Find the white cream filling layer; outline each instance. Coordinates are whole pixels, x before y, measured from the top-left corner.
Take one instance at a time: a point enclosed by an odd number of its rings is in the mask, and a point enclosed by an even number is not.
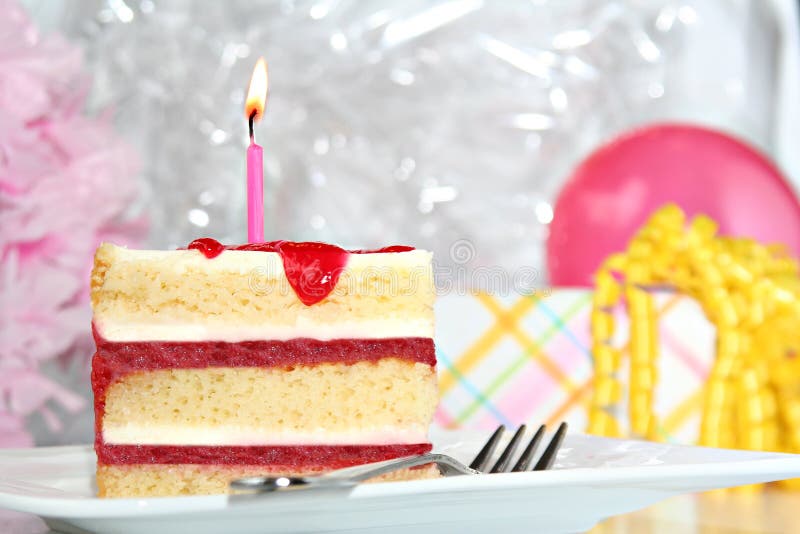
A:
[[[247,446],[273,445],[380,445],[426,443],[428,439],[426,426],[419,425],[350,431],[351,432],[332,432],[321,429],[313,432],[297,432],[235,426],[171,426],[126,424],[118,426],[103,426],[103,441],[108,444],[147,445]]]
[[[310,338],[326,341],[334,339],[377,339],[403,337],[413,337],[432,338],[434,333],[433,321],[421,320],[377,319],[373,320],[320,324],[305,320],[298,321],[295,325],[260,325],[256,326],[240,325],[181,324],[167,323],[133,324],[108,320],[98,321],[96,317],[95,326],[100,334],[105,340],[118,342],[165,341],[212,341],[235,342],[258,340],[270,340],[283,341],[298,338]]]

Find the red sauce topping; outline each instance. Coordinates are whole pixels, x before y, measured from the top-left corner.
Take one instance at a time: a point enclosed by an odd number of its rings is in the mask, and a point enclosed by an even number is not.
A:
[[[357,250],[349,251],[334,245],[316,242],[303,242],[277,241],[226,246],[211,238],[200,238],[189,244],[188,249],[199,251],[211,260],[226,250],[273,252],[280,254],[288,281],[301,302],[309,306],[321,301],[334,290],[340,276],[347,264],[349,254],[394,253],[412,251],[414,247],[404,246],[391,246],[373,250]]]
[[[362,464],[427,453],[433,448],[428,442],[424,444],[308,446],[176,446],[154,445],[121,445],[103,444],[98,442],[95,447],[99,463],[103,465],[136,464],[191,464],[260,465],[269,466],[269,472],[299,472],[329,470]]]

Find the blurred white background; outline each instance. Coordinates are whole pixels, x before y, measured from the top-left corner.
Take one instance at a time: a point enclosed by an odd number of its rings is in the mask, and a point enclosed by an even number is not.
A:
[[[266,154],[266,239],[323,240],[362,247],[405,242],[436,251],[439,262],[448,263],[450,245],[460,239],[475,244],[474,265],[543,267],[544,247],[557,193],[576,163],[596,146],[633,127],[655,121],[680,120],[715,126],[741,137],[773,157],[796,185],[800,185],[800,100],[797,4],[792,0],[520,0],[497,2],[474,0],[387,1],[321,0],[279,0],[211,2],[132,0],[24,0],[35,22],[46,32],[60,32],[84,49],[91,81],[90,113],[111,112],[116,131],[134,146],[141,162],[141,193],[127,216],[149,220],[148,246],[173,249],[204,235],[232,243],[246,241],[244,95],[255,60],[263,54],[269,63],[270,96],[265,119],[255,133]],[[54,407],[56,416],[68,421],[64,430],[54,435],[37,414],[31,421],[39,444],[90,441],[93,415],[86,409],[77,419]],[[89,324],[70,368],[52,361],[41,367],[45,373],[89,399],[87,359],[90,353]]]

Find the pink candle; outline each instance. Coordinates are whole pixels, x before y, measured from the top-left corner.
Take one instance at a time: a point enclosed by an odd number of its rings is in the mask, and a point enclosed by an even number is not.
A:
[[[248,217],[248,242],[253,243],[259,243],[264,241],[263,187],[263,151],[261,146],[255,143],[252,137],[250,144],[247,150],[247,195]]]
[[[263,184],[263,152],[262,147],[255,143],[254,132],[254,122],[258,121],[263,115],[267,92],[267,72],[265,60],[260,58],[255,67],[248,92],[245,109],[245,113],[249,124],[250,144],[247,150],[247,189],[248,221],[248,242],[253,243],[264,242]]]

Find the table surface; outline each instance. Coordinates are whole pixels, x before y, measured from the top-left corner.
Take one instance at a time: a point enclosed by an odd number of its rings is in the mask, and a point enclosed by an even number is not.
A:
[[[690,534],[725,534],[800,533],[800,492],[781,491],[775,488],[757,492],[740,492],[732,491],[680,496],[662,502],[643,510],[607,520],[592,530],[590,534],[665,534],[669,533]]]
[[[670,499],[643,510],[607,520],[590,531],[591,534],[747,534],[800,533],[800,492],[790,492],[769,489],[758,493],[741,493],[731,492],[681,496]],[[51,533],[40,519],[26,515],[0,511],[0,532],[10,534],[44,534]]]

